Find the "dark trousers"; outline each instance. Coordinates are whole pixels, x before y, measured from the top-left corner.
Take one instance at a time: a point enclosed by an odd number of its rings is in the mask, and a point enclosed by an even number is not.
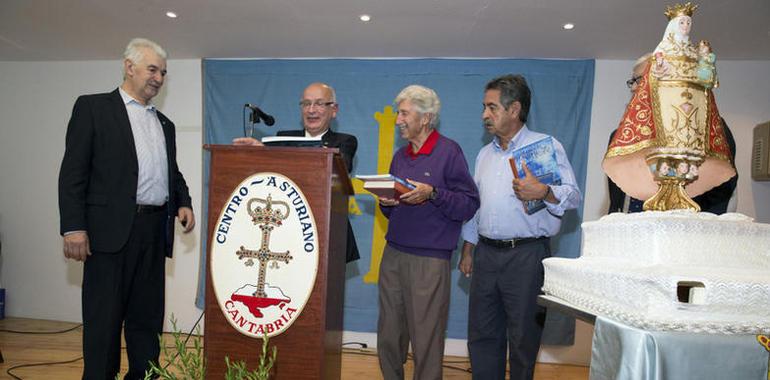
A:
[[[545,309],[537,305],[536,301],[543,284],[543,271],[542,260],[550,256],[550,241],[545,239],[512,248],[495,248],[479,242],[473,255],[473,268],[470,292],[468,346],[474,380],[505,380],[506,358],[506,347],[509,351],[510,379],[532,379],[545,319]]]
[[[157,362],[160,348],[158,335],[162,332],[164,312],[165,260],[164,250],[166,211],[136,215],[128,242],[121,250],[115,253],[94,252],[85,261],[82,296],[83,318],[83,330],[84,380],[114,380],[120,368],[121,342],[121,330],[123,326],[129,363],[129,371],[123,379],[143,379],[150,360]]]

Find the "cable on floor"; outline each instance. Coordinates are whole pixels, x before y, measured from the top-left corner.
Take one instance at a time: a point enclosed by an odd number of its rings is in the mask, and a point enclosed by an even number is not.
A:
[[[5,373],[17,380],[23,380],[22,378],[11,372],[17,369],[41,366],[56,365],[68,364],[76,362],[83,359],[83,355],[76,358],[65,361],[32,363],[16,365],[8,368]],[[0,329],[0,332],[23,334],[59,334],[72,331],[83,326],[79,324],[71,328],[65,330],[45,332],[37,331],[23,331],[4,329]],[[188,342],[196,328],[199,324],[205,312],[201,312],[201,314],[185,338],[184,345],[186,348]],[[179,354],[178,352],[172,360],[167,363],[164,367],[164,369],[174,361]],[[122,351],[126,347],[121,347]],[[173,348],[173,346],[169,346],[169,348]]]

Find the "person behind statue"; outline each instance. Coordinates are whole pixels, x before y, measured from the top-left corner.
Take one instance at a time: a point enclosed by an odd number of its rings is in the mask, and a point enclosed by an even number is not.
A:
[[[607,178],[610,203],[608,213],[617,212],[642,212],[643,201],[626,195],[609,177]],[[652,53],[648,53],[638,58],[633,67],[631,79],[627,80],[626,84],[630,90],[632,97],[638,86],[639,82],[642,78],[646,67],[649,63]],[[613,140],[616,130],[613,130],[610,134],[608,145]]]
[[[335,132],[330,129],[332,121],[336,117],[339,107],[336,98],[336,92],[330,85],[323,83],[313,83],[304,89],[299,105],[301,112],[303,130],[278,131],[277,136],[288,136],[321,137],[321,141],[324,147],[338,148],[349,173],[352,171],[353,161],[357,148],[358,143],[355,136],[343,133]],[[356,242],[350,222],[348,220],[347,233],[347,239],[346,262],[357,261],[360,257]],[[240,145],[263,146],[259,140],[249,137],[242,137],[233,139],[233,144]]]
[[[121,349],[121,328],[124,333],[129,363],[128,372],[123,379],[144,379],[150,362],[159,362],[159,336],[162,332],[164,316],[165,276],[165,258],[172,256],[174,237],[174,219],[178,218],[187,234],[194,228],[195,220],[187,185],[177,166],[174,124],[149,102],[160,92],[166,76],[166,53],[157,43],[138,38],[130,41],[124,53],[123,68],[123,82],[119,88],[109,93],[80,96],[75,103],[67,129],[64,155],[59,175],[59,203],[64,256],[84,263],[82,299],[83,319],[83,379],[103,380],[115,378],[120,369]]]
[[[738,174],[736,169],[736,174],[727,181],[692,199],[701,207],[701,212],[708,212],[716,214],[723,214],[727,212],[736,212],[736,191],[738,179]],[[729,148],[731,153],[730,157],[732,165],[735,165],[736,143],[732,134],[725,120],[721,118],[722,125]]]
[[[389,220],[386,238],[387,244],[383,252],[379,275],[379,312],[377,346],[380,367],[385,380],[402,379],[410,341],[414,358],[414,379],[427,380],[438,380],[442,378],[442,365],[450,295],[450,258],[457,245],[462,223],[471,218],[479,207],[479,195],[460,146],[455,142],[441,135],[436,129],[439,123],[440,100],[433,90],[419,85],[412,85],[403,89],[394,100],[397,110],[396,125],[407,144],[395,153],[390,168],[390,173],[413,184],[415,188],[396,199],[379,198],[381,210]]]
[[[562,185],[545,185],[524,166],[525,178],[514,178],[508,161],[514,150],[547,137],[547,135],[530,130],[526,125],[531,102],[531,93],[524,77],[520,75],[506,75],[494,79],[486,85],[482,113],[484,126],[494,137],[493,141],[482,148],[476,159],[474,178],[480,192],[481,206],[475,216],[463,226],[462,236],[464,240],[459,270],[467,276],[471,276],[468,330],[468,347],[474,379],[485,380],[505,379],[507,350],[511,379],[532,379],[545,317],[545,309],[536,304],[544,281],[542,260],[550,256],[550,237],[558,234],[565,211],[577,208],[581,200],[581,193],[577,185],[573,171],[562,145],[554,137],[553,145],[562,181]],[[522,201],[543,200],[547,207],[530,215],[526,213]]]

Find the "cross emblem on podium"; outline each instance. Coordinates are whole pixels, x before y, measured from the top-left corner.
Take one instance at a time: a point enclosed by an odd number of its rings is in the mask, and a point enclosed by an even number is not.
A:
[[[289,216],[290,210],[289,206],[286,202],[280,201],[273,201],[271,195],[268,195],[267,199],[255,198],[250,199],[247,204],[247,210],[252,219],[253,225],[258,225],[261,232],[261,244],[259,250],[253,250],[247,249],[242,245],[236,253],[239,260],[246,259],[245,266],[253,266],[255,258],[259,263],[259,270],[257,288],[254,296],[260,298],[266,298],[266,294],[264,288],[268,262],[270,262],[272,268],[278,268],[278,260],[288,264],[292,257],[289,251],[281,252],[274,252],[269,249],[270,239],[270,235],[274,228],[281,226],[283,221]],[[283,210],[273,208],[274,204],[279,206],[283,206]],[[255,203],[260,204],[264,204],[264,208],[258,205],[254,207]]]

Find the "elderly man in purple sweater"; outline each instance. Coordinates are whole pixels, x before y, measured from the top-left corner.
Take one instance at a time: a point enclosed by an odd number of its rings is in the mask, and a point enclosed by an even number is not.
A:
[[[438,123],[440,103],[435,91],[422,86],[412,85],[403,89],[394,101],[398,106],[397,125],[402,136],[409,144],[396,151],[389,172],[410,182],[415,188],[396,199],[379,198],[382,211],[389,220],[386,245],[380,266],[379,287],[378,355],[384,380],[404,379],[403,367],[410,340],[414,356],[414,379],[441,379],[444,344],[450,294],[450,258],[457,245],[463,222],[472,218],[480,205],[479,194],[461,149],[457,143],[439,134],[435,129]]]

